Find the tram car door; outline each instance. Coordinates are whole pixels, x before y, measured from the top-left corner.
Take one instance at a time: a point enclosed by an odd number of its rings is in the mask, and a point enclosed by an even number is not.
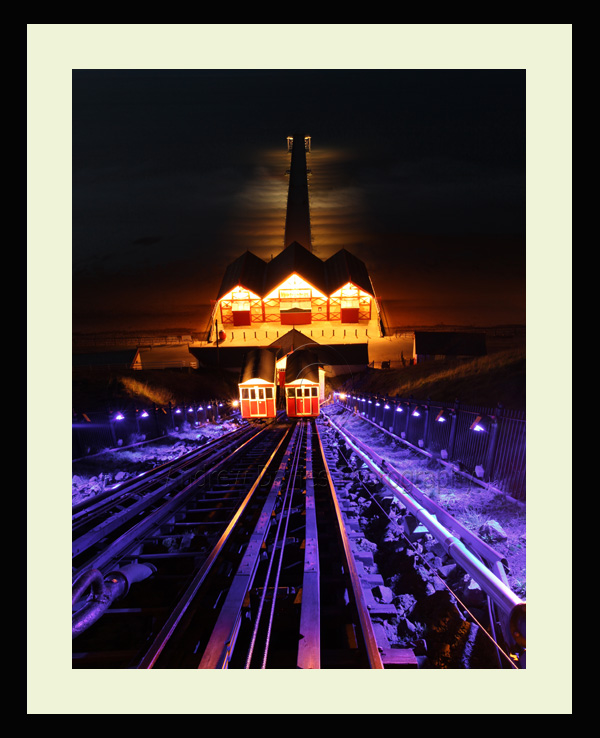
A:
[[[313,385],[309,386],[297,385],[299,386],[290,386],[286,387],[286,410],[288,417],[305,417],[309,416],[314,417],[318,416],[320,412],[319,404],[318,387]]]

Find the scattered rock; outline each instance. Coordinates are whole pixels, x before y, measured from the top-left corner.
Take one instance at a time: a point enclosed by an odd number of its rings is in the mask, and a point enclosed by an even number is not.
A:
[[[497,543],[506,540],[508,537],[506,533],[498,522],[494,520],[487,520],[479,529],[479,535],[485,540],[490,543]]]
[[[385,603],[391,603],[394,598],[394,594],[392,590],[388,587],[383,585],[377,585],[373,590],[375,597],[381,601]]]

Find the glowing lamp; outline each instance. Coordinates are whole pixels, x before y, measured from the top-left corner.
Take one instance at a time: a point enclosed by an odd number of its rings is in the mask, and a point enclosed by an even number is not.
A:
[[[148,417],[148,415],[147,411],[143,411],[141,415],[141,417]]]
[[[384,409],[390,409],[390,406],[386,403],[384,407]]]
[[[234,400],[232,403],[233,407],[237,407],[239,406],[239,402],[238,400]]]
[[[412,416],[416,417],[420,417],[420,414],[419,409],[417,406],[412,413]]]
[[[193,408],[191,406],[188,410],[188,412],[193,412]]]
[[[403,412],[403,408],[400,406],[399,405],[396,409],[396,412],[402,413]]]
[[[376,407],[378,407],[381,405],[379,404],[381,403],[377,402],[375,403]]]
[[[449,415],[449,411],[445,409],[441,409],[436,418],[436,422],[441,422],[439,423],[447,422]]]
[[[477,416],[476,418],[470,427],[470,430],[477,432],[484,433],[489,431],[490,425],[490,419],[486,417],[481,416]]]
[[[178,407],[175,411],[176,414],[180,414],[181,412],[181,411]]]
[[[340,393],[339,396],[340,399],[343,400],[347,398],[345,397],[347,397],[345,393]]]
[[[115,420],[123,420],[124,418],[123,414],[119,413],[115,416]]]

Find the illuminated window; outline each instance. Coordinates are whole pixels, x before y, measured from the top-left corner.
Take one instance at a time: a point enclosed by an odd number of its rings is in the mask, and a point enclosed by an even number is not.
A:
[[[282,289],[279,291],[280,303],[280,310],[287,310],[296,309],[301,310],[311,310],[311,289]]]

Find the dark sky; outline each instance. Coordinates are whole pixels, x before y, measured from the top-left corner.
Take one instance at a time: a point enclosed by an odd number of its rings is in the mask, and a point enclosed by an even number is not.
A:
[[[203,329],[226,265],[247,249],[266,259],[282,247],[286,193],[286,135],[304,133],[312,137],[311,211],[315,254],[325,259],[344,245],[367,263],[375,288],[392,325],[525,323],[525,70],[85,70],[73,70],[73,331],[156,328]]]

